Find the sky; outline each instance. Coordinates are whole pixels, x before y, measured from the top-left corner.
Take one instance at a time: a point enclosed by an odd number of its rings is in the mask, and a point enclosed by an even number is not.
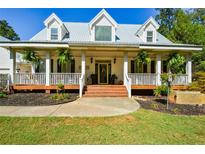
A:
[[[42,9],[38,8],[36,9],[25,9],[19,8],[15,9],[13,8],[11,9],[0,9],[0,20],[6,20],[19,36],[21,40],[28,40],[31,38],[45,27],[43,22],[51,13],[55,13],[63,22],[90,22],[94,16],[98,14],[97,13],[101,11],[101,8],[83,8],[85,9],[77,8],[70,8],[46,9],[48,8]],[[155,17],[154,16],[158,13],[153,9],[145,9],[141,8],[131,9],[116,9],[112,8],[110,9],[106,9],[106,10],[114,19],[117,23],[122,24],[142,24],[151,16]]]

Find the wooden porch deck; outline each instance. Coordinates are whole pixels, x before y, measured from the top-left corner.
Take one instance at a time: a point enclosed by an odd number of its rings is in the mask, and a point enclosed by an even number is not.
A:
[[[32,84],[28,85],[20,84],[14,84],[10,87],[14,90],[57,90],[57,85],[52,85],[48,86],[44,85],[38,85]],[[132,85],[131,88],[133,90],[152,90],[156,88],[158,86],[154,85]],[[79,85],[65,85],[64,89],[69,90],[79,90]],[[185,90],[189,87],[188,86],[182,85],[177,85],[173,86],[173,89],[176,90]]]
[[[33,85],[35,84],[31,85],[26,85],[18,84],[14,84],[10,87],[14,90],[57,90],[57,85],[52,85],[48,86],[44,85]],[[79,90],[79,85],[65,85],[64,88],[66,90]]]
[[[131,88],[133,90],[153,90],[158,86],[154,85],[132,85]],[[171,87],[173,88],[171,89],[176,90],[185,90],[189,87],[185,85],[175,85]]]

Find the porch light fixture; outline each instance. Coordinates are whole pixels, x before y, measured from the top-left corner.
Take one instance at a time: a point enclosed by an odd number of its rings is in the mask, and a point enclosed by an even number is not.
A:
[[[91,57],[90,59],[91,65],[93,62],[93,57]]]
[[[114,58],[114,65],[116,62],[116,58]]]

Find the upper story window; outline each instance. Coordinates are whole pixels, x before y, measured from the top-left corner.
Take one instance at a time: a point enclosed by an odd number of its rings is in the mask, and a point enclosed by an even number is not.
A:
[[[110,26],[95,26],[95,40],[98,41],[111,41],[112,39],[112,27]]]
[[[51,28],[51,40],[58,40],[58,28]]]
[[[153,42],[153,31],[147,31],[147,42]]]

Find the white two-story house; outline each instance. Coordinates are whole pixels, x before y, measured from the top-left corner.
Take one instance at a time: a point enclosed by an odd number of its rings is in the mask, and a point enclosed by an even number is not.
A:
[[[64,22],[54,13],[49,16],[44,22],[45,27],[38,33],[29,40],[25,41],[0,41],[0,47],[10,50],[11,54],[10,59],[11,64],[9,70],[11,78],[11,84],[14,90],[44,90],[49,91],[58,88],[55,86],[59,83],[65,84],[65,89],[75,89],[79,90],[80,97],[84,95],[84,90],[89,90],[88,85],[95,84],[98,88],[107,86],[110,89],[105,89],[99,92],[88,93],[87,95],[100,96],[115,96],[115,87],[123,89],[125,92],[120,93],[116,96],[127,96],[131,97],[131,93],[132,89],[153,89],[157,86],[161,85],[160,74],[167,71],[167,67],[165,63],[167,57],[170,53],[177,52],[183,55],[187,58],[186,67],[186,73],[176,77],[174,84],[178,88],[186,86],[192,82],[192,63],[190,57],[192,53],[202,50],[201,46],[185,44],[177,44],[173,43],[162,35],[157,31],[160,25],[151,17],[143,24],[118,24],[103,8],[89,23],[73,22]],[[41,65],[36,69],[33,68],[30,73],[18,73],[16,70],[16,52],[21,52],[22,49],[30,47],[41,57],[42,61]],[[55,51],[59,48],[69,48],[74,58],[70,63],[61,66],[58,62],[57,52]],[[135,60],[136,55],[142,50],[146,50],[151,58],[151,63],[146,65],[141,65],[137,67]],[[111,85],[111,76],[115,74],[116,78],[114,85]],[[142,69],[142,73],[138,71]]]

